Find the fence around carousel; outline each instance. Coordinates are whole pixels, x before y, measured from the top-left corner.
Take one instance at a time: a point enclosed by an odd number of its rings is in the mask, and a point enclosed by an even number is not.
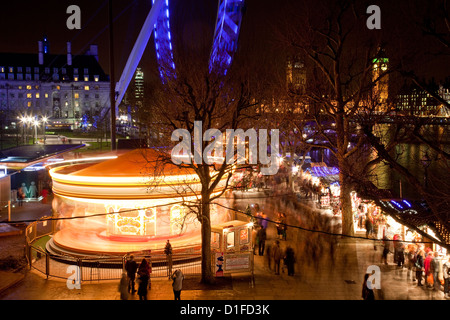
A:
[[[54,254],[49,253],[43,246],[39,246],[39,240],[43,240],[44,237],[50,236],[55,232],[56,226],[55,221],[49,220],[41,220],[30,223],[27,227],[25,233],[26,239],[26,255],[28,262],[30,268],[38,271],[47,277],[54,277],[62,279],[74,279],[77,275],[80,282],[87,281],[116,280],[120,279],[127,259],[129,255],[117,256],[77,257],[72,255]],[[138,253],[134,253],[135,261],[139,264],[144,257],[151,263],[151,278],[157,278],[168,277],[174,270],[179,269],[186,275],[193,275],[201,273],[201,253],[195,252],[193,253],[176,253],[171,256],[172,263],[170,264],[167,256],[163,254],[155,254],[143,255]]]

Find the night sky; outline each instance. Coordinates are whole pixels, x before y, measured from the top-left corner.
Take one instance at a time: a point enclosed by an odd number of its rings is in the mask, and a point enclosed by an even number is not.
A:
[[[24,0],[22,1],[2,1],[3,16],[0,20],[0,52],[13,52],[37,53],[37,42],[46,34],[50,42],[50,54],[66,54],[66,41],[72,41],[72,54],[80,54],[85,52],[90,44],[97,44],[99,48],[99,60],[106,73],[109,74],[109,61],[108,0],[60,0],[46,1]],[[423,41],[424,37],[421,32],[411,27],[418,21],[422,20],[422,15],[440,16],[428,1],[374,1],[369,4],[378,4],[382,11],[382,33],[386,35],[396,35],[402,46],[408,46],[410,50],[429,53],[431,58],[425,59],[427,64],[421,66],[438,79],[448,74],[448,58],[443,62],[434,59],[434,40]],[[246,0],[247,7],[241,29],[240,46],[248,48],[253,46],[280,53],[284,48],[277,42],[275,30],[278,22],[283,21],[286,10],[290,10],[289,0],[270,1],[266,0]],[[114,0],[113,4],[115,45],[116,81],[119,78],[137,36],[151,6],[151,0]],[[180,22],[175,35],[183,45],[189,46],[198,37],[207,37],[212,39],[217,7],[217,0],[171,0],[171,19],[176,18]],[[69,16],[66,12],[67,6],[77,4],[81,9],[81,30],[69,30],[66,26],[66,21]],[[146,71],[156,67],[153,36],[140,63]],[[309,1],[311,7],[315,5],[315,1]]]

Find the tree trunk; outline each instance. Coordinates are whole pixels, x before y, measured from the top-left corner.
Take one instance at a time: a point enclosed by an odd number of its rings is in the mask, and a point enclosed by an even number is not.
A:
[[[210,196],[208,192],[202,191],[201,208],[201,227],[202,247],[202,251],[201,272],[202,270],[201,282],[209,284],[213,283],[214,281],[211,264],[211,229],[210,210],[210,206],[209,202],[210,200]]]
[[[339,176],[340,180],[340,198],[342,218],[342,234],[350,236],[353,236],[354,234],[353,216],[351,199],[350,192],[352,191],[351,184],[346,181],[346,175],[340,170]],[[341,164],[339,168],[341,169]]]

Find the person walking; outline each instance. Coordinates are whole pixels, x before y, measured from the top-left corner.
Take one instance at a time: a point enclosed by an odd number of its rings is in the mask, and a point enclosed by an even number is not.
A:
[[[372,215],[369,213],[368,212],[366,218],[365,222],[366,234],[366,238],[370,238],[372,236],[373,232],[373,222]]]
[[[286,241],[287,237],[287,231],[286,216],[283,212],[281,216],[282,218],[281,222],[282,224],[282,240]]]
[[[281,215],[279,212],[277,215],[276,225],[277,233],[277,238],[280,239],[281,239],[282,235],[282,230],[281,219]]]
[[[25,197],[26,190],[23,189],[26,189],[25,185],[23,182],[22,186],[19,187],[17,191],[17,194],[18,206],[23,206],[23,201]]]
[[[119,283],[118,291],[120,292],[120,296],[121,300],[128,300],[129,296],[129,288],[128,290],[129,284],[129,280],[126,272],[123,272],[122,275],[121,279]]]
[[[449,292],[450,290],[450,256],[449,256],[447,261],[443,264],[443,269],[444,287],[444,294],[445,298],[450,298]]]
[[[408,251],[407,256],[407,279],[414,278],[411,280],[416,281],[416,278],[411,276],[414,268],[417,257],[417,246],[413,244],[409,244],[407,248]]]
[[[183,284],[184,276],[181,270],[179,269],[177,269],[172,276],[173,281],[172,285],[174,294],[174,300],[181,300],[180,295],[181,297],[181,292]]]
[[[417,254],[415,265],[416,269],[416,277],[418,282],[418,286],[423,286],[422,282],[424,266],[424,254],[425,254],[422,248],[419,248],[419,250]]]
[[[256,225],[254,225],[254,227],[252,229],[252,237],[253,251],[253,255],[256,255],[256,251],[257,245],[259,248],[258,238],[257,234],[258,232],[256,228]]]
[[[295,255],[293,248],[290,246],[288,246],[286,250],[285,257],[285,261],[287,268],[288,272],[288,276],[294,276]]]
[[[134,261],[134,255],[130,255],[128,260],[126,261],[125,268],[128,279],[128,292],[131,292],[133,295],[136,291],[135,286],[136,273],[138,268],[136,261]]]
[[[433,277],[433,290],[437,290],[440,289],[439,271],[440,263],[439,259],[439,255],[437,251],[436,252],[435,250],[433,259],[431,261],[430,266],[430,270]]]
[[[432,273],[431,266],[431,262],[433,258],[433,252],[431,251],[429,251],[426,258],[425,259],[424,263],[425,279],[426,284],[428,288],[431,288],[433,285]]]
[[[259,230],[258,231],[259,252],[259,255],[262,256],[264,255],[265,246],[266,236],[266,230],[261,226]]]
[[[281,249],[279,245],[279,240],[276,240],[274,245],[272,249],[273,253],[274,267],[275,274],[278,275],[280,274],[280,263],[282,255]]]
[[[394,242],[394,250],[395,260],[397,264],[398,267],[402,267],[403,268],[405,260],[404,252],[405,246],[403,242],[402,243],[401,238],[399,235],[396,240]]]
[[[146,259],[144,257],[143,259],[139,266],[138,270],[139,282],[138,291],[139,299],[142,300],[147,300],[148,287],[150,276],[150,266]]]
[[[169,240],[167,240],[164,251],[165,256],[166,254],[167,268],[168,272],[167,273],[168,279],[170,280],[172,273],[172,247]]]
[[[362,286],[362,296],[363,300],[375,300],[375,298],[374,293],[372,288],[369,288],[369,286],[367,284],[368,279],[370,275],[371,274],[366,273],[364,276],[364,280]]]
[[[269,242],[267,246],[266,247],[266,256],[268,268],[270,271],[272,267],[272,246],[270,242]]]
[[[386,266],[387,264],[388,266],[387,257],[390,251],[390,246],[391,244],[389,239],[385,236],[384,235],[383,242],[383,246],[382,259],[382,263],[383,261]]]

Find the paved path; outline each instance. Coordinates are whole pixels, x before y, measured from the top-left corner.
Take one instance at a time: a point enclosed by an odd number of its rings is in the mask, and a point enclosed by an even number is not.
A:
[[[315,260],[310,257],[297,254],[296,274],[290,277],[285,273],[278,275],[268,268],[266,256],[255,256],[254,276],[247,274],[232,274],[230,285],[223,288],[213,289],[201,289],[195,288],[183,290],[181,296],[183,300],[340,300],[361,300],[361,292],[363,277],[368,267],[372,265],[379,266],[381,273],[381,289],[376,291],[376,299],[383,300],[445,300],[442,290],[433,291],[424,287],[418,287],[416,282],[409,279],[407,269],[399,269],[393,263],[391,254],[388,266],[381,264],[381,246],[375,251],[371,240],[344,238],[335,243],[332,251],[323,251]],[[0,300],[119,300],[118,281],[83,282],[80,289],[68,289],[65,279],[50,278],[48,280],[36,271],[30,271],[23,274],[0,272]],[[148,295],[148,300],[173,300],[171,282],[166,279],[153,279]],[[33,205],[29,203],[13,212],[13,218],[17,220],[46,214],[50,205]],[[305,231],[297,231],[289,230],[287,241],[281,241],[282,249],[289,245],[295,245],[301,237],[312,237]],[[273,226],[268,230],[269,238],[275,238]],[[130,297],[136,300],[137,296]]]

